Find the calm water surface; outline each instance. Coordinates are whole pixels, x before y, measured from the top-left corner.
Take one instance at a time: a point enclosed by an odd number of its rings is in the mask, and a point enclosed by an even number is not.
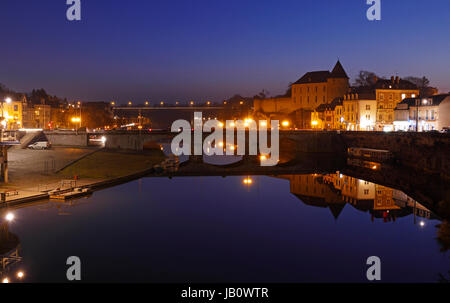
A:
[[[66,259],[70,256],[80,256],[82,264],[82,280],[87,282],[365,282],[366,260],[369,256],[380,256],[382,263],[382,282],[438,282],[440,273],[447,277],[450,266],[449,254],[441,252],[437,237],[439,219],[417,203],[414,217],[414,203],[404,193],[335,173],[326,176],[314,175],[302,175],[279,177],[259,176],[219,177],[146,178],[94,193],[91,197],[66,203],[46,202],[15,210],[15,220],[9,226],[9,230],[20,238],[22,261],[12,267],[10,275],[20,269],[26,272],[26,282],[66,282]],[[251,178],[251,184],[242,183],[245,178]]]

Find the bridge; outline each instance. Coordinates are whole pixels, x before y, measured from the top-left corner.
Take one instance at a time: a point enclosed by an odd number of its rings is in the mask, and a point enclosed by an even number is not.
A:
[[[113,107],[113,111],[114,115],[120,118],[135,118],[142,117],[150,119],[152,128],[157,129],[169,129],[173,121],[180,119],[191,121],[193,120],[194,112],[202,112],[203,117],[213,119],[217,118],[221,119],[224,112],[224,107],[222,106],[211,105],[197,106],[173,106],[166,105],[162,106],[127,106]]]

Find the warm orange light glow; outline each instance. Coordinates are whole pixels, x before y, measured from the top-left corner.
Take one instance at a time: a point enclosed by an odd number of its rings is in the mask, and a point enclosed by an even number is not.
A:
[[[290,123],[288,123],[290,122],[286,120],[282,122],[282,126],[287,127],[288,127]]]
[[[70,120],[74,123],[76,123],[81,121],[81,118],[77,117],[74,117]]]
[[[243,182],[245,184],[249,184],[247,185],[252,184],[252,182],[253,182],[251,178],[247,177],[249,178],[244,179]]]
[[[315,120],[310,123],[314,126],[317,126],[318,125],[318,121]]]

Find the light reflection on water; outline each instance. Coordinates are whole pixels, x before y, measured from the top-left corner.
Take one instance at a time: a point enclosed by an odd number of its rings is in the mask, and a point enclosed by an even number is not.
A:
[[[366,259],[370,256],[380,256],[382,263],[382,282],[438,282],[440,273],[448,278],[447,272],[450,268],[449,255],[440,251],[442,247],[437,239],[439,231],[448,237],[448,230],[436,228],[440,221],[438,216],[400,191],[347,176],[337,172],[326,175],[292,175],[272,177],[265,176],[152,178],[146,178],[94,193],[91,197],[66,203],[47,202],[15,210],[16,220],[9,225],[9,230],[20,238],[22,260],[8,275],[18,270],[26,272],[26,282],[65,282],[66,258],[75,255],[82,259],[82,279],[88,282],[365,282]]]

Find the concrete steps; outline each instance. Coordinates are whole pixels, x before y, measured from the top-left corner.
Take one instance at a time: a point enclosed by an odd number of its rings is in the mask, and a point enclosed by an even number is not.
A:
[[[42,133],[41,131],[38,131],[34,132],[27,132],[20,140],[20,145],[17,145],[12,148],[19,149],[24,149],[28,147],[28,145],[30,145],[34,139],[41,135]]]

